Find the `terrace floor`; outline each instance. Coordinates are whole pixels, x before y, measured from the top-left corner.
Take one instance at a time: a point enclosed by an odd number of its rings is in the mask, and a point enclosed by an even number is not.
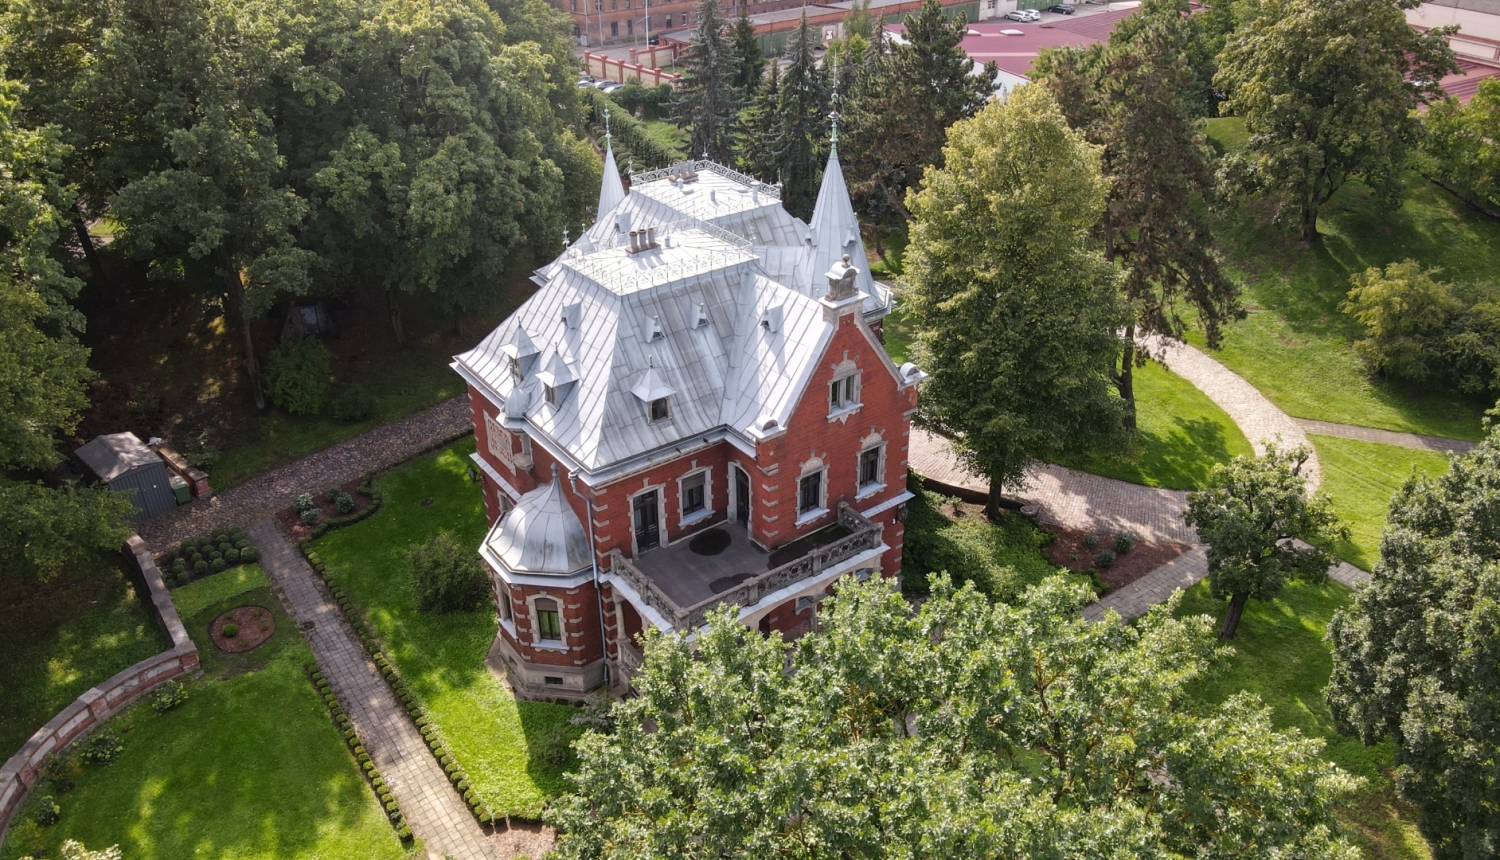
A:
[[[852,533],[846,526],[836,523],[772,551],[763,550],[751,543],[745,529],[737,524],[722,523],[675,544],[650,550],[631,560],[632,564],[655,583],[680,608],[689,608],[733,588],[741,583],[795,560],[817,548]]]

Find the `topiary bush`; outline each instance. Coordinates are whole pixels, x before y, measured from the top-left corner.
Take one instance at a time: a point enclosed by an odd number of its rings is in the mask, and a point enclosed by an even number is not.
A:
[[[412,578],[418,608],[426,612],[443,613],[473,608],[483,604],[489,589],[488,577],[474,549],[463,544],[447,531],[442,531],[423,544],[408,550],[406,554],[407,571]]]
[[[240,563],[241,558],[241,554],[239,550],[234,548],[228,549],[230,550],[225,551],[224,558],[226,565],[235,565]]]
[[[1116,555],[1113,551],[1106,549],[1099,552],[1095,557],[1095,565],[1101,569],[1106,569],[1112,566],[1116,560]]]
[[[258,561],[260,554],[257,548],[250,546],[240,551],[241,562],[253,562]]]
[[[338,420],[351,423],[363,421],[374,415],[377,405],[374,395],[365,387],[356,384],[344,386],[333,399],[332,408],[334,417]]]
[[[221,572],[227,568],[226,560],[222,558],[214,558],[209,565],[209,569],[213,572]]]
[[[1122,555],[1130,552],[1134,545],[1133,538],[1128,534],[1122,532],[1115,535],[1114,540],[1114,546],[1115,552]]]
[[[314,338],[302,338],[284,342],[271,352],[266,367],[267,391],[273,403],[292,414],[316,414],[322,410],[328,398],[330,383],[330,366],[332,355],[322,343]]]
[[[165,712],[174,709],[187,700],[187,688],[177,680],[169,680],[160,687],[154,694],[153,707],[159,712]]]

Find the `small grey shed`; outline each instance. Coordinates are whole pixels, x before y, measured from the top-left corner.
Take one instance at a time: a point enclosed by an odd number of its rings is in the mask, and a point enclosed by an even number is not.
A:
[[[123,491],[136,490],[132,498],[136,511],[129,517],[138,523],[175,508],[176,501],[171,488],[165,463],[157,453],[146,445],[133,433],[124,432],[99,436],[77,449],[76,455],[95,476],[112,490]]]

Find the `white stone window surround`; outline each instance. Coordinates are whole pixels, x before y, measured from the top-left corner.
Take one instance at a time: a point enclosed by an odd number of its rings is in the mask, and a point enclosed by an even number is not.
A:
[[[860,500],[883,491],[887,485],[885,479],[887,463],[887,444],[880,433],[873,431],[870,435],[861,440],[860,449],[855,458],[856,500]],[[869,483],[863,483],[863,458],[871,451],[877,451],[876,479]]]
[[[491,413],[485,413],[484,419],[487,441],[487,450],[514,474],[516,470],[514,459],[514,454],[512,436],[498,421]]]
[[[802,464],[796,485],[796,502],[798,513],[795,526],[799,527],[814,522],[830,513],[827,503],[828,497],[828,469],[821,457],[815,456]],[[816,474],[818,482],[818,505],[809,509],[803,509],[803,484],[804,480]]]
[[[531,621],[531,646],[538,649],[565,652],[569,651],[567,622],[564,613],[564,602],[562,598],[546,592],[526,596],[526,603]],[[559,623],[559,640],[545,640],[541,638],[539,615],[537,600],[548,600],[556,606]]]
[[[712,466],[692,467],[677,479],[679,520],[677,525],[681,528],[693,525],[709,518],[714,515],[712,470]],[[690,513],[683,513],[683,503],[685,499],[685,484],[689,479],[701,475],[703,478],[703,486],[704,504],[702,508]]]
[[[509,616],[502,613],[499,620],[500,625],[509,635],[512,640],[520,642],[514,620],[515,608],[515,601],[510,595],[507,585],[496,577],[496,588],[502,599],[502,605],[509,608]]]
[[[650,483],[648,478],[646,482],[641,488],[627,495],[625,511],[629,520],[631,540],[632,558],[638,557],[641,551],[637,543],[637,529],[635,519],[635,501],[637,497],[652,491],[657,492],[658,534],[658,543],[656,548],[667,546],[669,542],[666,526],[668,522],[666,504],[666,483]]]
[[[828,417],[829,422],[837,420],[844,421],[862,409],[862,384],[861,373],[856,363],[848,358],[846,353],[844,359],[833,368],[833,373],[826,388],[829,408]]]

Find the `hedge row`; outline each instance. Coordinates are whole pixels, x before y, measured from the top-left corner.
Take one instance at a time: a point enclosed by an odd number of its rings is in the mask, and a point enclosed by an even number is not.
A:
[[[327,572],[327,565],[313,548],[311,538],[299,541],[299,547],[312,567],[322,579],[352,628],[418,729],[429,749],[479,824],[494,824],[509,817],[497,814],[481,803],[461,767],[446,746],[415,695],[409,688],[385,654],[381,643],[343,588],[334,583]]]
[[[385,814],[403,843],[412,843],[413,834],[391,791],[379,772],[333,692],[331,686],[314,664],[309,663],[304,665],[307,677],[314,686],[355,759],[363,776],[380,803]]]

